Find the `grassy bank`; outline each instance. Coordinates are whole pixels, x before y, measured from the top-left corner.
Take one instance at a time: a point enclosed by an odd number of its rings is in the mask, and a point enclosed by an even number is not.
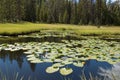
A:
[[[110,27],[106,26],[101,26],[101,28],[97,28],[96,26],[85,26],[75,25],[59,24],[43,24],[29,23],[17,24],[7,23],[5,24],[0,24],[0,35],[12,35],[25,34],[35,32],[37,32],[41,30],[64,30],[62,31],[69,30],[74,31],[76,33],[82,35],[80,34],[84,35],[88,35],[93,34],[95,35],[108,34],[106,35],[111,34],[120,34],[120,26],[108,26]]]

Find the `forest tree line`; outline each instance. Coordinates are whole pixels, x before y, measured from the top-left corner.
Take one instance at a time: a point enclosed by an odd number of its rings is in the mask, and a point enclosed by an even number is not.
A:
[[[120,0],[116,0],[115,2],[111,2],[111,0],[108,0],[108,3],[107,0],[0,0],[0,22],[16,22],[27,21],[32,22],[49,23],[58,23],[71,24],[92,25],[120,25]]]

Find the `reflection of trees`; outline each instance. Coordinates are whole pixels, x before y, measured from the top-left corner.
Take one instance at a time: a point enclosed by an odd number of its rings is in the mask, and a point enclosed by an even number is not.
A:
[[[1,51],[0,53],[0,57],[3,61],[5,64],[6,61],[10,61],[11,65],[13,62],[14,61],[16,61],[19,68],[21,69],[23,65],[22,65],[26,56],[25,55],[24,53],[23,55],[23,51],[17,51],[13,52],[7,51]],[[36,64],[31,64],[28,62],[29,65],[32,71],[35,71],[35,68]],[[27,64],[27,63],[26,62],[26,64]]]
[[[108,62],[101,62],[101,61],[97,61],[97,60],[88,60],[85,63],[84,67],[83,66],[81,71],[82,71],[82,77],[84,77],[85,76],[86,80],[89,80],[90,79],[91,80],[91,78],[94,78],[92,80],[111,80],[111,79],[104,79],[106,76],[105,76],[106,74],[102,72],[102,73],[100,74],[101,71],[102,71],[102,69],[104,70],[107,71],[107,70],[111,70],[112,68],[114,66],[108,63]],[[98,79],[96,79],[97,77]],[[100,69],[100,68],[102,68]],[[102,76],[102,75],[104,75]],[[120,70],[119,70],[120,71]],[[95,79],[94,79],[95,78]],[[100,78],[100,79],[99,78]],[[112,79],[113,80],[113,79]],[[115,80],[116,80],[116,79]]]
[[[0,52],[0,57],[3,61],[4,63],[5,61],[6,56],[7,58],[7,53],[6,55],[4,54],[2,53],[4,52]]]
[[[1,51],[0,54],[0,58],[3,59],[4,62],[6,62],[6,60],[9,60],[12,65],[12,63],[14,59],[17,63],[20,69],[22,67],[23,59],[25,56],[26,55],[22,54],[22,51],[11,52],[9,51]]]
[[[36,64],[30,64],[29,62],[30,67],[33,72],[35,72]]]

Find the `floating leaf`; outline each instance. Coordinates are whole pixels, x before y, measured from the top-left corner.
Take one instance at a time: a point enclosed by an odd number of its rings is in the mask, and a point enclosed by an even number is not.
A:
[[[28,59],[30,57],[35,57],[35,55],[31,54],[32,55],[27,55]]]
[[[59,67],[50,66],[52,67],[48,67],[46,70],[47,73],[54,73],[58,71],[59,69]]]
[[[86,62],[74,62],[73,65],[79,67],[83,67],[85,63]]]
[[[62,67],[65,66],[60,63],[56,63],[51,66],[56,67]]]
[[[44,62],[39,59],[35,59],[30,61],[32,63],[42,63]]]
[[[73,72],[72,68],[61,68],[60,70],[60,74],[64,75],[65,76],[69,75]]]
[[[66,60],[64,61],[60,62],[65,65],[72,64],[72,62]]]
[[[35,57],[30,57],[26,60],[31,61],[33,61],[37,58]]]

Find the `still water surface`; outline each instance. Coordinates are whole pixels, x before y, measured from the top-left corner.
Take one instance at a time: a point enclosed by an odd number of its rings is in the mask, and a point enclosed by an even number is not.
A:
[[[88,80],[90,72],[94,77],[96,76],[101,77],[99,76],[100,68],[101,67],[105,69],[111,69],[112,67],[112,65],[106,62],[100,62],[95,60],[91,60],[87,61],[86,62],[84,66],[85,67],[76,67],[71,64],[72,65],[68,65],[65,67],[69,67],[73,69],[73,73],[68,76],[63,76],[58,72],[51,74],[49,74],[45,72],[46,68],[52,65],[52,63],[46,63],[36,64],[32,64],[29,62],[28,62],[25,54],[23,54],[23,51],[12,52],[8,51],[1,51],[0,54],[0,80],[4,77],[8,78],[6,79],[9,80],[14,80],[16,77],[17,75],[17,79],[15,80],[20,80],[20,78],[23,78],[23,80],[66,80],[64,79],[69,80],[69,79],[76,80],[81,80],[80,77],[83,73],[84,71],[84,73],[87,78],[87,80]]]

